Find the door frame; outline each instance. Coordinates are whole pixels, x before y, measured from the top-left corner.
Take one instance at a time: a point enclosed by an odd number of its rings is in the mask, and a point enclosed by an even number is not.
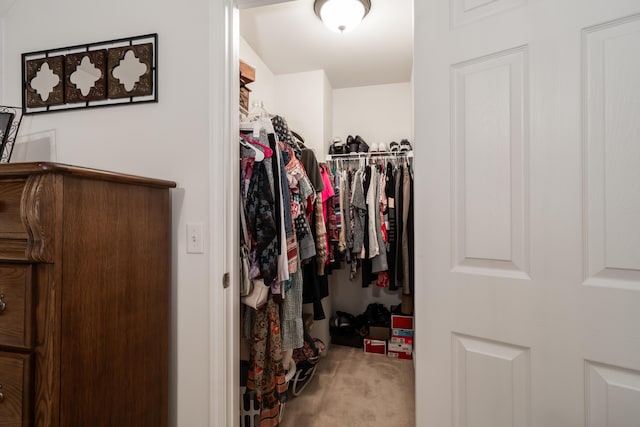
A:
[[[239,253],[238,233],[232,230],[239,230],[238,217],[239,193],[236,186],[240,166],[236,160],[239,155],[238,144],[233,142],[239,123],[238,115],[231,112],[239,110],[239,43],[238,10],[235,0],[209,0],[209,68],[210,72],[209,87],[209,172],[209,240],[210,244],[209,259],[209,427],[239,425],[239,382],[237,376],[239,369],[239,309],[238,276],[239,264],[238,257],[233,255]]]

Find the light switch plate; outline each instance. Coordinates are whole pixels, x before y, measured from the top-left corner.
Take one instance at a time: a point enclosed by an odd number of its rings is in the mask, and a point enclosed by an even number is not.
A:
[[[204,253],[203,232],[203,225],[200,223],[188,223],[187,226],[187,253],[192,253],[196,254],[200,253]]]

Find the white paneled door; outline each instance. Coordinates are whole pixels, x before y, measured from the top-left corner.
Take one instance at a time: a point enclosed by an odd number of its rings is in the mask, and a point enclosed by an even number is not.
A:
[[[415,130],[416,292],[416,350],[417,426],[422,427],[640,427],[640,0],[431,0],[415,2]]]

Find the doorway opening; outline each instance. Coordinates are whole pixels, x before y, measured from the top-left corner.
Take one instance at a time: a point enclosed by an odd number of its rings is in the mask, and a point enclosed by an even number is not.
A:
[[[357,137],[369,146],[369,153],[356,155],[365,163],[404,141],[412,148],[414,143],[412,62],[413,58],[413,0],[379,0],[372,5],[372,10],[359,27],[349,34],[331,33],[313,13],[313,1],[279,2],[267,1],[268,6],[241,8],[239,15],[239,60],[255,69],[255,80],[246,86],[250,91],[245,113],[260,109],[267,114],[284,116],[291,130],[304,139],[304,144],[312,150],[319,162],[330,165],[340,156],[329,156],[331,145],[341,143],[346,146]],[[373,282],[367,287],[362,286],[362,271],[357,269],[353,278],[350,265],[343,262],[342,268],[334,270],[328,279],[329,296],[321,300],[325,318],[313,320],[313,335],[323,341],[331,353],[332,342],[330,322],[340,312],[356,316],[364,314],[370,305],[379,304],[390,310],[403,304],[402,289],[392,291]],[[240,313],[234,312],[234,330],[241,330],[239,323]],[[305,304],[303,312],[313,314],[313,304]],[[241,86],[239,77],[230,84]]]

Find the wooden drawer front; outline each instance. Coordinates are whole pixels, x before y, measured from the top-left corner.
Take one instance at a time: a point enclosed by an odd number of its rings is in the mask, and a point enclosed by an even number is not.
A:
[[[0,392],[2,396],[0,399],[0,427],[27,427],[30,423],[29,405],[30,387],[30,355],[7,353],[0,352]]]
[[[21,219],[21,202],[23,191],[27,180],[6,180],[0,182],[0,238],[28,238],[27,233]]]
[[[30,264],[20,264],[0,263],[0,345],[28,349],[32,348],[33,344],[31,326],[32,328],[32,285],[31,281],[32,275],[32,268]]]

